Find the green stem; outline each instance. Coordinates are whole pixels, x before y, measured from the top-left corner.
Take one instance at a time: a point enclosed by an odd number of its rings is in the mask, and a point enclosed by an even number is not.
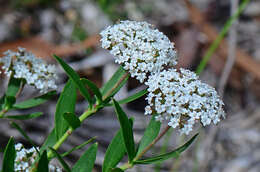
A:
[[[10,107],[6,107],[8,106],[4,107],[5,108],[1,110],[0,113],[0,118],[4,118],[5,117],[5,113],[7,113],[10,109]],[[18,91],[15,96],[16,99],[21,93],[24,87],[25,83],[26,82],[22,80],[21,83],[20,87]]]
[[[97,106],[93,107],[95,108],[89,109],[82,114],[79,118],[79,119],[81,123],[88,117],[94,113],[98,111],[99,107],[97,104]]]
[[[159,135],[145,148],[134,160],[134,161],[139,160],[150,148],[151,150],[151,147],[159,141],[167,132],[167,131],[172,127],[168,126],[159,134],[161,135]]]
[[[157,143],[167,132],[167,131],[172,127],[168,126],[160,133],[161,134],[157,136],[152,142],[152,143],[149,144],[138,156],[134,158],[133,162],[139,160],[147,151],[151,149],[153,145]],[[120,169],[125,170],[133,167],[134,166],[133,164],[128,162],[129,163],[126,163],[119,167]]]
[[[160,150],[160,154],[162,154],[166,153],[167,149],[169,145],[169,143],[173,130],[170,130],[165,137],[164,142]],[[155,172],[160,172],[160,170],[161,162],[155,165]]]
[[[20,94],[21,94],[26,83],[26,82],[27,81],[23,80],[22,79],[20,87],[18,91],[15,96],[17,99]]]
[[[70,126],[69,128],[65,133],[55,144],[52,148],[56,150],[60,147],[67,138],[72,134],[73,130]],[[54,156],[52,151],[49,151],[47,155],[49,157],[47,158],[52,158]]]
[[[74,130],[73,128],[69,127],[62,137],[58,140],[52,148],[56,150],[62,145],[67,138],[71,135]],[[82,124],[84,120],[92,114],[96,112],[97,112],[98,108],[98,107],[90,109],[89,109],[84,112],[79,118],[79,119],[81,122]],[[54,156],[54,155],[52,151],[49,151],[47,155],[49,160],[50,159]]]
[[[126,163],[121,166],[120,167],[121,170],[124,170],[129,169],[133,167],[133,164],[127,163]]]
[[[114,91],[129,75],[129,74],[127,71],[121,78],[114,86],[115,87],[110,88],[112,89],[106,93],[102,98],[102,100],[106,100]]]
[[[7,113],[9,109],[8,108],[4,108],[4,109],[0,111],[0,118],[4,118],[5,114],[6,113]]]
[[[250,1],[251,0],[243,0],[243,2],[242,2],[237,10],[234,15],[233,14],[225,24],[221,31],[217,37],[211,45],[209,49],[208,49],[206,53],[203,57],[203,60],[202,60],[197,68],[196,73],[199,75],[204,69],[206,65],[215,51],[218,47],[221,42],[222,41],[229,30],[233,23],[240,15]]]
[[[84,120],[94,113],[95,113],[100,109],[104,107],[101,104],[100,106],[100,102],[96,102],[96,104],[93,108],[92,106],[83,113],[79,118],[79,119],[82,124]],[[72,133],[74,130],[70,127],[64,134],[55,144],[52,148],[56,150],[61,146]],[[124,74],[111,90],[109,90],[107,94],[103,96],[103,100],[107,99],[120,84],[124,81],[127,76],[128,78],[129,73],[125,73],[127,74]],[[48,157],[48,159],[50,159],[54,156],[52,151],[48,151],[47,155]]]

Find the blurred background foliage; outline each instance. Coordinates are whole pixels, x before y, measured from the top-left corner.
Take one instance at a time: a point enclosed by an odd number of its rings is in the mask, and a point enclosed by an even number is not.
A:
[[[195,129],[200,131],[200,137],[189,151],[177,159],[167,161],[154,167],[140,166],[129,171],[175,171],[236,172],[241,171],[258,172],[260,168],[260,111],[259,107],[260,91],[260,0],[254,0],[227,0],[132,0],[12,0],[8,1],[0,0],[0,53],[10,49],[15,50],[17,46],[24,47],[41,57],[46,59],[51,63],[55,63],[51,56],[54,52],[65,59],[79,74],[95,82],[100,88],[109,78],[118,67],[114,64],[112,56],[106,51],[100,48],[98,33],[107,26],[125,19],[149,22],[168,36],[170,40],[174,42],[179,56],[179,63],[177,68],[184,67],[195,71],[212,44],[218,37],[230,17],[238,8],[239,4],[247,2],[246,7],[241,14],[234,19],[235,26],[228,28],[225,39],[219,41],[219,45],[210,55],[206,68],[200,75],[201,80],[215,87],[221,92],[221,78],[227,78],[222,96],[225,103],[227,118],[218,125]],[[95,136],[100,144],[98,155],[95,167],[96,171],[100,171],[106,149],[111,139],[119,127],[113,109],[107,108],[90,118],[65,144],[61,150],[66,150]],[[36,109],[45,112],[40,119],[18,122],[33,140],[40,145],[53,126],[54,109],[56,100],[53,100]],[[143,115],[143,109],[146,103],[143,97],[134,102],[127,104],[124,108],[129,115],[133,115],[136,119],[134,128],[136,140],[140,140],[149,117]],[[174,148],[189,138],[181,135],[172,129],[165,138],[148,153],[163,152]],[[2,151],[10,136],[15,136],[15,140],[30,146],[22,136],[5,121],[0,120],[0,150]],[[120,99],[132,94],[144,88],[134,79],[129,79],[127,85],[116,95],[115,99]],[[59,75],[58,85],[59,85],[58,93],[60,93],[67,78],[61,68],[57,67]],[[30,87],[26,87],[21,99],[37,95]],[[74,163],[83,150],[79,150],[67,158],[69,164]],[[81,97],[78,97],[77,113],[83,112],[86,105]],[[2,95],[6,83],[2,74],[0,80],[0,95]],[[230,74],[223,68],[229,64]],[[233,59],[234,63],[228,63],[228,59]]]

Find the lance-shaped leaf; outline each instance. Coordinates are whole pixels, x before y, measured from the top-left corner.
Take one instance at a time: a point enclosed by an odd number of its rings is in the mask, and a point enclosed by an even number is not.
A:
[[[51,98],[56,94],[56,91],[53,91],[49,92],[43,95],[27,100],[23,101],[24,102],[17,103],[13,105],[13,108],[20,109],[25,109],[34,107],[44,103]]]
[[[87,150],[80,158],[73,167],[72,170],[72,172],[92,172],[92,170],[94,166],[96,158],[97,148],[98,144],[96,143],[94,144],[88,149]]]
[[[88,102],[90,107],[92,106],[92,103],[91,98],[87,90],[84,85],[80,80],[80,78],[78,74],[67,64],[60,58],[58,56],[54,55],[54,57],[57,61],[63,68],[72,81],[73,81],[79,90],[80,92],[85,98]]]
[[[146,90],[142,90],[124,99],[118,101],[119,104],[125,104],[133,101],[143,96],[149,92],[145,89]]]
[[[63,117],[69,125],[70,126],[75,130],[76,128],[80,127],[81,123],[79,119],[75,114],[70,112],[67,112],[63,114]]]
[[[69,126],[67,122],[63,117],[63,114],[66,113],[70,112],[71,113],[75,113],[75,107],[77,94],[76,96],[76,87],[73,81],[71,80],[69,80],[66,84],[58,100],[58,102],[56,106],[55,121],[55,132],[57,140],[62,137],[64,133],[65,133]]]
[[[54,153],[54,154],[57,158],[63,167],[66,172],[71,172],[70,168],[66,162],[65,162],[61,156],[56,150],[51,147],[48,148]]]
[[[105,155],[103,164],[102,168],[102,172],[109,172],[111,168],[115,168],[118,163],[120,162],[124,155],[125,155],[126,151],[123,138],[122,136],[122,132],[120,129],[112,140],[108,147]]]
[[[121,129],[124,142],[125,148],[127,152],[128,156],[130,162],[133,162],[132,161],[135,156],[135,145],[134,140],[132,127],[130,121],[129,121],[127,116],[118,103],[113,98],[113,103],[117,116],[118,119],[120,123],[120,127]]]
[[[14,172],[14,163],[16,155],[15,147],[14,143],[14,139],[11,137],[9,140],[4,152],[3,160],[2,169],[3,172]]]
[[[161,124],[160,122],[155,120],[155,116],[154,114],[150,121],[148,125],[140,142],[139,148],[138,149],[137,156],[154,140],[157,136],[159,133]]]
[[[125,171],[119,168],[113,168],[115,169],[110,169],[109,172],[123,172]]]
[[[85,142],[77,146],[66,152],[61,155],[63,157],[67,156],[68,155],[74,151],[82,148],[86,145],[95,140],[97,138],[95,137],[92,138]]]
[[[49,171],[48,167],[49,163],[47,156],[47,151],[45,150],[41,155],[38,163],[37,172],[48,172]]]
[[[184,151],[188,148],[198,135],[197,133],[195,136],[194,136],[187,142],[182,146],[170,152],[157,156],[152,157],[150,158],[139,160],[132,162],[135,164],[148,164],[159,163],[170,158],[175,158],[177,157]]]
[[[44,113],[40,112],[37,112],[29,114],[15,115],[11,115],[5,116],[5,118],[19,120],[26,120],[36,118],[42,115]]]
[[[83,82],[83,84],[86,84],[96,96],[98,100],[98,101],[102,102],[102,95],[99,89],[96,85],[94,85],[96,84],[91,81],[85,78],[81,78],[81,82]]]
[[[126,151],[123,138],[121,128],[116,134],[115,136],[110,143],[107,149],[104,160],[102,168],[102,172],[111,172],[111,170],[113,170],[122,159],[126,152]],[[129,119],[131,126],[132,127],[133,127],[133,123],[134,119],[132,118]]]
[[[14,96],[14,98],[20,89],[22,81],[21,79],[13,78],[15,77],[11,76],[9,81],[8,86],[6,93],[7,96]]]
[[[123,77],[127,74],[121,65],[111,78],[101,89],[101,91],[103,98],[104,101],[107,100],[118,92],[126,82],[128,78],[128,74],[124,79]]]
[[[145,89],[146,90],[142,90],[128,97],[121,100],[118,100],[118,103],[121,104],[125,104],[133,101],[143,96],[149,92]],[[110,106],[113,104],[107,104],[104,106]]]

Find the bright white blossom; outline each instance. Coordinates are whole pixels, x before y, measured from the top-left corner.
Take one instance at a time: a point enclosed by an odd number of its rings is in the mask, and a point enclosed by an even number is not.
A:
[[[25,79],[26,83],[35,87],[40,90],[41,93],[46,93],[48,90],[57,88],[55,81],[57,77],[55,71],[55,66],[46,64],[46,62],[39,58],[35,57],[32,53],[28,52],[23,48],[18,48],[18,52],[14,52],[9,50],[4,53],[4,57],[0,58],[0,65],[5,72],[5,74],[9,76],[13,76],[14,78],[18,78]]]
[[[29,171],[37,157],[37,152],[34,147],[33,147],[29,149],[25,149],[23,145],[20,143],[19,143],[15,145],[16,155],[14,167],[14,171],[17,172],[29,172]],[[49,164],[49,172],[62,172],[62,169],[59,167],[55,166],[51,164]],[[39,149],[38,147],[37,149]]]
[[[165,66],[173,66],[177,64],[177,57],[176,52],[174,49],[174,45],[163,33],[156,29],[154,29],[152,25],[145,22],[129,21],[121,21],[120,23],[109,27],[104,30],[100,33],[102,37],[101,42],[103,48],[110,50],[110,52],[115,58],[115,63],[122,64],[125,70],[129,71],[132,77],[136,77],[140,82],[144,82],[149,74],[153,74],[162,71]]]
[[[145,114],[150,114],[157,113],[156,119],[162,121],[168,121],[168,125],[174,128],[179,128],[181,133],[189,134],[193,127],[196,121],[202,122],[203,126],[209,125],[212,121],[215,125],[220,121],[221,117],[225,116],[223,109],[223,103],[214,88],[200,81],[195,73],[188,70],[182,69],[178,73],[176,69],[168,69],[150,76],[145,84],[148,86],[148,92],[149,92],[147,97],[148,105],[145,109]]]

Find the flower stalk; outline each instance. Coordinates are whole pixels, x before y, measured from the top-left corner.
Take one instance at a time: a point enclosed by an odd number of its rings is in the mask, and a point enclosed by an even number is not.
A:
[[[167,126],[152,142],[139,154],[134,158],[133,162],[138,160],[149,150],[164,136],[171,127],[169,126]],[[120,168],[120,169],[125,170],[133,167],[133,164],[128,162],[128,163],[123,164]]]
[[[0,111],[0,118],[4,118],[6,112],[7,114],[8,110],[9,109],[4,109]]]
[[[80,122],[83,123],[83,121],[91,115],[95,113],[100,109],[103,107],[101,103],[97,102],[93,107],[86,110],[79,118]],[[56,142],[52,148],[56,150],[61,146],[72,133],[74,131],[73,128],[69,127],[68,129],[60,139]],[[129,73],[125,73],[121,78],[115,85],[115,86],[110,89],[102,98],[103,100],[107,99],[120,84],[128,77]],[[50,160],[53,156],[54,156],[52,151],[49,151],[47,155]]]
[[[56,142],[52,148],[56,150],[61,146],[72,133],[75,130],[71,127],[69,127],[62,137]],[[84,120],[92,114],[96,113],[98,109],[98,106],[96,106],[96,108],[89,109],[84,112],[79,118],[79,119],[82,124]],[[48,160],[49,159],[53,158],[54,154],[53,156],[53,151],[49,151],[47,155],[48,156]]]

